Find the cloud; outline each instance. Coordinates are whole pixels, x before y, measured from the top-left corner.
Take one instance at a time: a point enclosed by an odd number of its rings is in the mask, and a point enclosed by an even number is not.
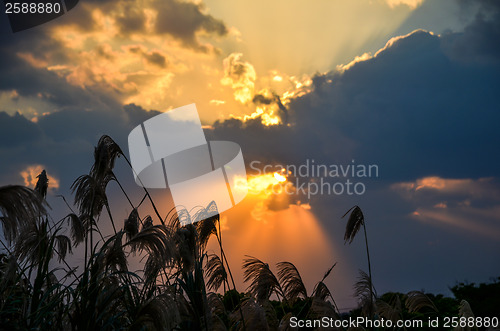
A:
[[[115,19],[121,33],[126,35],[132,33],[145,32],[147,19],[144,9],[146,8],[136,6],[134,3],[124,3],[122,6],[123,9],[120,14],[116,14]]]
[[[457,197],[461,197],[468,200],[475,199],[484,201],[491,200],[496,201],[500,203],[500,191],[498,188],[499,182],[494,178],[480,178],[476,180],[469,178],[455,179],[436,177],[438,176],[431,176],[418,179],[412,182],[402,182],[393,184],[392,189],[396,190],[408,196],[424,196],[428,198],[435,198],[436,196],[445,195]]]
[[[223,22],[204,12],[204,8],[202,4],[197,4],[190,2],[184,2],[173,0],[159,1],[154,3],[154,7],[157,11],[157,15],[155,23],[155,31],[158,33],[167,33],[181,40],[185,45],[201,51],[209,51],[208,45],[202,45],[199,41],[197,35],[201,33],[211,34],[219,36],[225,36],[229,31]]]
[[[470,57],[458,59],[446,45],[451,40],[463,37],[461,33],[437,35],[421,29],[407,35],[393,38],[379,52],[356,59],[348,65],[327,73],[314,75],[309,89],[300,95],[290,97],[287,104],[290,120],[289,125],[265,126],[258,117],[251,119],[234,119],[216,122],[208,133],[214,139],[230,139],[241,144],[247,164],[257,159],[263,164],[302,164],[307,158],[326,164],[348,164],[353,160],[366,164],[378,164],[380,171],[380,177],[367,183],[368,194],[358,204],[376,209],[391,200],[391,206],[381,208],[393,219],[417,220],[410,214],[418,212],[422,221],[419,230],[424,232],[429,221],[442,225],[442,234],[458,230],[461,235],[468,235],[467,230],[474,228],[474,233],[483,237],[489,228],[498,231],[496,211],[500,204],[498,188],[500,156],[499,146],[500,136],[495,124],[500,121],[497,102],[498,77],[500,70],[495,61],[479,62]],[[315,197],[309,202],[315,214],[330,217],[333,197]],[[270,101],[270,97],[254,93],[255,103],[265,105]],[[337,204],[353,204],[347,197],[335,197]],[[382,197],[378,204],[369,201],[376,198],[371,192],[376,192]],[[481,52],[481,45],[471,44],[471,52]],[[470,217],[469,221],[459,216],[461,211]],[[497,39],[491,34],[491,44]],[[457,223],[450,223],[453,218],[457,218]],[[387,217],[381,212],[379,218]]]
[[[497,85],[495,77],[500,71],[495,65],[485,70],[483,66],[471,71],[472,63],[464,64],[452,60],[442,49],[443,38],[423,31],[417,31],[407,36],[393,41],[374,57],[357,63],[344,73],[332,72],[314,77],[314,91],[289,103],[290,114],[298,129],[308,131],[310,136],[322,134],[328,138],[327,132],[336,132],[346,139],[354,141],[353,156],[357,159],[362,158],[381,165],[385,176],[395,178],[443,174],[461,177],[473,173],[474,177],[498,175],[497,165],[499,158],[490,152],[499,148],[492,142],[498,140],[498,133],[492,124],[500,119],[495,102],[496,97],[491,87]]]
[[[412,204],[413,211],[410,216],[415,220],[437,226],[450,226],[461,230],[470,231],[479,235],[494,239],[500,235],[500,199],[499,178],[485,178],[473,179],[469,178],[459,179],[453,179],[437,177],[425,177],[412,182],[395,183],[390,187]]]
[[[66,78],[72,74],[69,70],[70,66],[65,64],[69,61],[68,54],[61,43],[51,37],[46,30],[35,28],[16,34],[2,33],[0,43],[0,55],[3,59],[0,63],[0,69],[3,79],[0,80],[0,99],[3,105],[0,110],[4,110],[11,114],[17,111],[27,115],[30,119],[48,112],[53,112],[63,109],[75,108],[86,109],[100,109],[104,110],[120,106],[115,98],[102,89],[82,89],[78,86],[70,85]],[[101,59],[107,50],[101,45],[93,56]],[[6,101],[5,96],[13,93],[14,90],[16,97]],[[53,68],[46,67],[47,63],[51,65],[55,63],[62,64]]]
[[[485,210],[485,208],[442,208],[438,207],[430,208],[417,208],[412,215],[413,219],[428,224],[461,230],[465,233],[473,233],[489,239],[496,240],[500,235],[500,218],[497,216],[500,211],[500,205]]]
[[[138,54],[142,55],[146,61],[147,62],[151,64],[157,65],[159,67],[164,68],[168,64],[167,61],[166,57],[161,51],[155,50],[149,52],[144,48],[146,47],[142,47],[139,45],[135,46],[129,46],[128,48],[131,53]]]
[[[9,115],[5,112],[0,112],[0,148],[23,146],[34,142],[41,137],[41,131],[39,127],[18,113],[12,116]]]
[[[159,8],[147,5],[143,11],[131,12],[129,30],[123,30],[127,12],[113,1],[89,2],[81,6],[88,20],[78,20],[76,8],[53,25],[15,35],[0,35],[1,72],[0,98],[4,112],[0,112],[0,155],[0,183],[25,183],[20,171],[34,165],[43,165],[51,176],[59,180],[59,193],[68,192],[72,180],[90,170],[93,148],[101,134],[109,134],[126,150],[128,133],[135,126],[160,112],[145,109],[162,109],[187,103],[194,98],[191,91],[208,91],[202,112],[210,106],[218,118],[224,118],[217,109],[236,107],[257,109],[251,116],[221,120],[205,127],[208,138],[235,141],[241,145],[247,165],[256,159],[266,164],[302,164],[307,158],[326,164],[349,164],[354,159],[357,163],[378,164],[381,176],[368,183],[367,194],[356,201],[370,218],[369,230],[375,246],[380,278],[392,287],[396,277],[412,286],[416,276],[433,285],[437,275],[425,276],[410,266],[395,276],[382,271],[398,269],[390,260],[418,259],[430,264],[446,257],[451,263],[438,267],[440,281],[448,282],[461,271],[485,272],[468,264],[460,265],[457,251],[477,253],[496,240],[485,233],[498,231],[498,188],[500,158],[498,122],[499,56],[496,46],[498,41],[493,11],[480,16],[462,33],[434,34],[421,30],[392,39],[378,53],[363,55],[344,66],[303,80],[276,71],[269,76],[273,84],[292,84],[288,91],[277,91],[268,86],[260,87],[255,68],[237,52],[227,56],[220,71],[220,60],[215,53],[202,53],[212,47],[200,43],[208,35],[214,38],[224,35],[223,24],[211,16],[198,4],[167,1]],[[314,225],[322,224],[307,238],[302,232],[296,235],[305,242],[319,234],[340,240],[345,223],[330,221],[341,216],[353,203],[353,197],[313,196],[310,201],[301,201],[312,208],[305,214],[318,218]],[[254,216],[282,215],[285,230],[295,212],[302,217],[305,211],[293,202],[273,197],[260,204],[250,200],[247,211],[255,209]],[[176,14],[189,18],[180,26],[156,25],[158,16]],[[285,117],[274,93],[279,96],[290,120],[267,126],[262,118],[276,110],[279,119]],[[117,177],[130,180],[130,192],[137,191],[129,169],[121,167],[117,166]],[[219,93],[221,76],[230,93]],[[427,240],[440,243],[439,250],[427,245]],[[261,235],[261,228],[255,227],[256,239]],[[472,247],[456,246],[463,240]],[[295,218],[306,224],[309,218]],[[387,233],[394,233],[388,244]],[[38,113],[31,116],[29,106]],[[230,231],[236,230],[236,225],[230,224]],[[477,233],[482,242],[474,242]],[[395,248],[414,247],[410,251]],[[463,269],[450,269],[451,264]],[[29,120],[36,115],[37,122]]]
[[[68,107],[87,110],[100,108],[106,110],[119,108],[124,104],[134,103],[144,108],[164,110],[194,102],[203,106],[202,120],[207,123],[232,114],[239,115],[248,111],[247,107],[231,99],[232,91],[228,88],[220,88],[222,73],[219,45],[233,42],[234,35],[228,34],[224,23],[210,15],[207,8],[200,2],[146,0],[139,4],[133,1],[87,1],[80,3],[78,7],[56,20],[19,34],[11,34],[8,22],[0,27],[5,33],[0,35],[0,54],[2,61],[0,68],[7,78],[0,81],[0,100],[9,114],[19,111],[30,119]],[[14,90],[18,92],[20,100],[5,102],[7,94]],[[168,22],[159,22],[163,11],[167,11]],[[224,100],[226,105],[210,103],[210,100]],[[174,20],[180,21],[172,27],[167,26]],[[156,24],[166,24],[161,30]]]
[[[70,109],[63,110],[40,117],[38,122],[30,121],[20,114],[10,115],[4,112],[0,112],[0,149],[4,162],[0,162],[0,185],[33,183],[33,174],[42,168],[47,170],[48,175],[55,179],[51,182],[52,187],[59,186],[62,194],[67,194],[71,183],[80,175],[88,172],[92,161],[93,146],[103,134],[108,134],[127,152],[127,136],[131,129],[145,120],[160,113],[155,111],[147,111],[135,105],[128,105],[113,111],[100,111],[96,109],[87,111]]]
[[[203,4],[176,0],[149,0],[143,1],[139,4],[133,1],[95,1],[91,0],[80,4],[76,9],[59,20],[60,23],[77,27],[81,31],[94,31],[105,28],[111,33],[126,37],[133,35],[145,35],[170,36],[181,42],[183,46],[196,51],[206,52],[214,50],[213,45],[201,43],[199,37],[203,35],[214,36],[225,36],[229,30],[223,22],[209,14]],[[105,21],[106,27],[102,26]]]
[[[487,65],[489,64],[496,65],[500,64],[500,47],[499,43],[491,41],[500,39],[500,2],[488,0],[476,1],[478,2],[466,1],[459,1],[462,9],[473,5],[480,6],[473,22],[466,27],[463,32],[454,34],[448,34],[443,37],[443,47],[449,56],[456,60],[466,63],[472,62]]]
[[[395,8],[402,5],[406,5],[407,6],[411,9],[415,9],[421,5],[425,1],[423,0],[385,0],[385,1],[389,7],[394,9]]]
[[[221,80],[222,85],[230,86],[234,91],[234,99],[244,104],[252,100],[253,96],[256,77],[256,73],[254,67],[248,62],[241,61],[242,53],[233,53],[223,60],[224,76]]]
[[[24,185],[31,188],[35,187],[38,180],[37,176],[41,174],[41,172],[46,168],[42,165],[30,165],[20,172],[20,174],[24,181]],[[47,175],[49,185],[48,190],[57,190],[59,187],[59,180],[53,176]]]
[[[153,51],[144,55],[147,61],[152,64],[155,64],[160,67],[165,67],[167,64],[166,57],[159,52],[157,51]]]

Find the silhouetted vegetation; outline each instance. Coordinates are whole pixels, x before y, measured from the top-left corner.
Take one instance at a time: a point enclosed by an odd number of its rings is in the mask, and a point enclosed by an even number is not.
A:
[[[496,316],[500,317],[500,277],[499,277],[490,283],[481,283],[477,285],[473,283],[460,283],[450,288],[455,297],[459,300],[466,300],[474,310],[475,316],[487,317]]]
[[[414,291],[406,294],[390,293],[377,296],[370,274],[361,271],[354,293],[360,303],[360,309],[341,315],[332,295],[325,282],[335,268],[334,263],[316,284],[312,292],[308,293],[298,269],[291,262],[281,262],[271,266],[257,258],[248,256],[243,262],[244,279],[250,285],[245,293],[237,291],[223,246],[217,207],[214,202],[191,213],[183,212],[162,217],[148,191],[144,188],[144,197],[139,204],[134,205],[113,172],[115,161],[121,157],[130,165],[119,146],[109,136],[103,136],[95,149],[93,165],[88,174],[78,177],[73,184],[74,208],[67,203],[68,215],[55,221],[47,211],[46,193],[50,184],[44,170],[39,176],[34,190],[20,186],[0,186],[0,220],[3,226],[2,251],[0,255],[0,330],[292,330],[291,319],[318,319],[324,317],[338,320],[351,316],[368,316],[374,319],[424,319],[435,316],[456,316],[469,309],[468,300],[477,316],[494,316],[498,313],[500,284],[498,280],[491,284],[460,284],[452,288],[456,299]],[[116,183],[123,194],[123,200],[132,210],[123,224],[119,224],[111,211],[106,191],[110,183]],[[344,239],[351,243],[364,221],[360,207],[352,208]],[[68,262],[73,249],[84,244],[84,255],[80,266],[71,266]],[[136,254],[143,257],[140,270],[129,270],[130,258]],[[206,246],[212,236],[217,240],[220,252],[207,254]],[[141,206],[145,200],[149,202],[155,214],[141,216]],[[102,232],[103,223],[110,221],[113,231],[111,235]],[[365,228],[365,238],[370,271],[369,253]]]

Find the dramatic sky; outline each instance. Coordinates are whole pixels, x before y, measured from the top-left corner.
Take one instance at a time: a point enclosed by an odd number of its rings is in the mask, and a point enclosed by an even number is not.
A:
[[[333,262],[338,262],[328,283],[339,306],[345,310],[356,305],[351,296],[359,269],[367,270],[364,241],[360,234],[351,245],[344,245],[343,236],[346,219],[340,218],[352,205],[359,205],[365,214],[374,283],[378,292],[421,290],[450,295],[448,287],[462,281],[483,282],[500,275],[500,98],[500,3],[494,0],[256,0],[252,1],[192,0],[81,0],[76,7],[58,19],[26,31],[12,33],[5,13],[0,16],[0,185],[24,184],[32,187],[40,170],[47,169],[51,187],[48,199],[56,219],[69,212],[56,195],[62,194],[71,201],[70,185],[79,176],[88,172],[93,160],[93,148],[102,134],[111,135],[128,154],[127,136],[133,128],[153,115],[195,102],[208,138],[239,142],[247,167],[250,193],[242,203],[222,215],[223,240],[240,290],[247,288],[241,281],[241,263],[246,253],[273,264],[279,261],[291,261],[299,268],[310,292]],[[368,178],[358,176],[323,177],[310,174],[262,172],[265,165],[299,166],[307,163],[329,167],[375,165],[379,171]],[[118,161],[116,174],[137,204],[142,194],[125,162]],[[315,192],[322,185],[345,185],[346,179],[364,186],[363,194]],[[109,188],[113,212],[125,219],[131,208],[115,186]],[[168,191],[153,191],[164,216],[172,206]],[[110,227],[104,217],[102,227]]]

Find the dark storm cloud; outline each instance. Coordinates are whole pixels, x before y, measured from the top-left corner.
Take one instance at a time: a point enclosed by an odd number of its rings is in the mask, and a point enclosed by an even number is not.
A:
[[[498,238],[489,234],[499,233],[498,201],[498,179],[500,175],[500,104],[498,94],[500,87],[500,57],[496,50],[499,39],[495,31],[498,19],[492,21],[491,16],[477,17],[463,33],[451,33],[439,36],[421,30],[394,40],[373,58],[359,62],[343,72],[335,71],[314,76],[312,92],[292,100],[288,105],[291,126],[264,127],[257,119],[245,122],[234,119],[215,124],[209,134],[215,139],[239,141],[247,164],[255,160],[267,163],[300,165],[307,159],[315,159],[316,163],[335,164],[349,164],[353,158],[361,164],[378,164],[381,177],[364,181],[368,192],[361,196],[335,196],[324,194],[311,197],[310,205],[333,241],[341,241],[345,223],[340,217],[354,204],[360,205],[365,214],[371,245],[374,281],[379,291],[395,290],[408,291],[416,288],[443,293],[454,281],[485,280],[498,274],[500,269],[489,262],[498,258]],[[351,261],[365,261],[358,237],[356,252],[345,252],[340,263],[344,266]],[[446,185],[441,189],[429,188],[417,190],[419,179],[439,176],[436,180]],[[394,190],[392,185],[399,182],[415,184],[411,192]],[[468,46],[466,55],[457,45]],[[362,262],[353,262],[360,268],[367,268]],[[457,191],[454,179],[461,183]]]
[[[398,289],[415,290],[424,287],[431,291],[451,285],[453,281],[498,275],[498,266],[490,263],[486,267],[484,260],[498,258],[498,249],[498,243],[448,229],[423,226],[407,216],[423,202],[430,209],[443,198],[449,207],[456,207],[468,194],[422,194],[426,200],[404,200],[400,193],[389,189],[391,184],[402,181],[412,182],[421,177],[435,175],[447,178],[499,177],[500,159],[498,123],[500,119],[498,92],[500,85],[497,20],[491,20],[492,14],[480,16],[463,32],[437,36],[420,30],[396,41],[372,59],[357,63],[343,73],[332,72],[314,77],[312,92],[292,100],[288,106],[291,126],[263,126],[258,118],[243,123],[235,119],[214,123],[214,130],[205,130],[209,140],[217,139],[239,142],[247,165],[253,160],[281,164],[301,164],[307,159],[315,159],[317,163],[349,163],[354,158],[358,163],[379,164],[381,177],[373,182],[365,196],[316,196],[311,201],[312,209],[332,237],[341,241],[345,224],[339,218],[352,204],[359,204],[364,210],[373,251],[374,279],[379,291]],[[158,113],[133,105],[122,106],[115,99],[97,91],[70,86],[64,79],[45,69],[35,68],[17,56],[18,52],[33,52],[41,58],[49,53],[62,59],[66,56],[61,45],[46,36],[44,28],[14,34],[0,34],[0,73],[0,91],[16,90],[20,96],[46,95],[57,112],[41,117],[36,124],[19,115],[10,116],[0,111],[0,185],[22,183],[19,172],[30,164],[42,164],[62,182],[59,192],[69,196],[69,187],[78,175],[87,173],[92,163],[93,148],[101,134],[112,135],[127,155],[127,136],[132,128]],[[195,35],[201,31],[221,35],[227,31],[223,23],[204,13],[199,5],[169,1],[160,3],[157,32],[174,36],[190,47],[200,48]],[[241,65],[234,68],[235,79],[245,74],[246,68]],[[365,261],[359,245],[360,253],[352,253],[354,261]],[[134,185],[130,168],[122,173]],[[77,14],[80,5],[60,20]],[[256,96],[255,102],[267,103],[267,99]],[[162,63],[161,57],[152,58],[153,62]],[[106,1],[106,6],[112,6],[115,1]],[[270,207],[279,209],[273,200]],[[400,261],[414,261],[404,265]],[[338,261],[343,266],[351,263]],[[471,216],[481,217],[481,212]],[[137,29],[142,21],[138,18]]]
[[[154,64],[160,67],[165,67],[167,66],[167,62],[166,57],[159,52],[155,51],[152,52],[144,54],[144,59],[145,57],[146,61],[152,64]]]
[[[466,9],[472,6],[480,6],[473,22],[465,28],[462,33],[452,34],[446,35],[443,39],[443,44],[446,51],[455,59],[465,62],[472,62],[487,64],[491,63],[496,64],[500,64],[500,43],[497,41],[500,40],[500,2],[492,0],[473,1],[467,0],[460,0],[461,7]]]
[[[122,33],[127,34],[133,32],[142,32],[144,29],[146,21],[146,18],[142,8],[138,8],[135,6],[131,5],[129,6],[125,6],[125,13],[117,17],[116,21]]]
[[[261,94],[257,94],[253,97],[252,102],[258,105],[264,104],[267,105],[271,104],[274,101],[273,98],[270,98],[265,96]]]
[[[80,175],[89,171],[93,155],[93,147],[101,136],[105,134],[111,136],[121,147],[126,155],[128,154],[127,141],[128,134],[133,128],[147,119],[160,113],[155,111],[147,111],[140,107],[132,104],[113,111],[102,111],[95,109],[90,111],[80,110],[63,110],[40,117],[37,123],[33,123],[20,114],[10,116],[4,112],[0,112],[0,154],[2,162],[0,162],[0,185],[22,183],[19,172],[28,165],[35,164],[41,164],[52,172],[61,182],[60,193],[68,194],[69,185]]]
[[[203,4],[173,0],[161,0],[153,1],[140,5],[134,1],[123,1],[111,0],[101,1],[90,0],[80,1],[79,5],[66,14],[55,20],[31,30],[26,34],[42,33],[55,24],[63,24],[76,26],[82,30],[89,31],[100,29],[92,15],[93,9],[98,9],[105,14],[113,17],[122,35],[128,35],[134,33],[146,33],[146,17],[144,9],[148,9],[157,13],[154,32],[161,35],[167,34],[181,41],[185,47],[204,52],[208,51],[207,46],[201,44],[198,39],[197,34],[201,32],[217,36],[223,36],[227,34],[228,30],[224,22],[206,13]],[[6,27],[5,31],[11,31],[5,15],[1,15]],[[6,38],[12,38],[9,34]],[[48,38],[39,38],[43,40]]]
[[[123,107],[126,114],[128,118],[128,121],[132,127],[134,127],[145,121],[150,118],[160,114],[161,112],[153,110],[147,111],[141,107],[134,104],[130,104]]]
[[[80,110],[65,110],[53,113],[39,118],[37,126],[41,132],[43,132],[44,137],[54,141],[64,141],[69,142],[81,140],[94,144],[101,136],[105,134],[109,135],[118,142],[126,152],[127,140],[129,132],[136,126],[148,119],[160,113],[157,111],[148,111],[134,104],[129,104],[112,111],[108,111],[104,112],[96,109],[90,111]]]
[[[202,51],[207,51],[206,47],[199,43],[196,36],[197,32],[204,32],[221,36],[227,34],[227,28],[223,22],[208,14],[203,13],[203,9],[202,5],[188,2],[183,2],[172,0],[158,2],[155,7],[158,11],[156,23],[156,33],[167,33],[182,41],[187,46]]]
[[[224,22],[206,13],[203,4],[173,0],[152,1],[143,5],[148,7],[139,7],[136,2],[122,2],[108,0],[106,1],[87,1],[81,10],[88,17],[90,13],[90,9],[95,8],[99,8],[104,12],[113,15],[120,30],[120,33],[126,35],[133,33],[144,33],[146,30],[146,23],[147,21],[144,9],[151,9],[157,13],[155,25],[155,33],[160,34],[168,34],[181,41],[184,46],[199,51],[208,51],[207,47],[203,45],[198,41],[197,36],[199,32],[221,36],[226,35],[228,30]],[[83,27],[89,28],[89,21],[80,19],[75,17],[77,23]],[[65,23],[73,23],[67,17]],[[119,6],[121,10],[116,10]]]
[[[160,67],[165,67],[169,64],[168,63],[166,56],[162,54],[162,53],[158,51],[154,51],[148,52],[146,51],[142,48],[138,46],[133,46],[128,48],[131,53],[138,54],[142,55],[143,57],[148,63],[156,65]]]
[[[4,112],[0,111],[0,149],[7,148],[18,147],[27,144],[31,144],[41,137],[41,130],[36,124],[31,122],[17,112],[13,117]]]
[[[442,46],[450,37],[439,37],[423,31],[418,31],[396,41],[372,59],[358,63],[343,73],[333,72],[316,76],[313,80],[314,91],[292,101],[289,106],[293,127],[264,127],[257,121],[242,123],[236,120],[216,124],[214,136],[222,135],[240,137],[240,143],[248,148],[248,153],[274,160],[278,158],[288,162],[302,162],[298,158],[312,158],[324,162],[349,162],[352,157],[359,162],[378,163],[385,178],[398,180],[430,175],[458,177],[470,176],[475,177],[499,175],[500,153],[498,143],[500,135],[496,125],[500,120],[500,113],[497,92],[500,88],[500,67],[493,65],[486,66],[472,62],[455,61]]]
[[[461,33],[449,33],[440,37],[424,31],[417,31],[394,42],[372,59],[358,63],[342,74],[335,71],[313,77],[313,92],[293,100],[289,106],[293,127],[265,127],[255,120],[244,123],[235,119],[222,123],[216,123],[213,135],[239,140],[250,159],[266,159],[272,162],[299,163],[308,158],[327,163],[349,162],[353,158],[358,161],[379,164],[386,179],[399,180],[431,175],[455,177],[470,177],[498,176],[500,167],[499,133],[497,127],[500,117],[500,111],[497,92],[500,88],[500,36],[499,1],[481,1],[476,19]],[[256,94],[253,102],[266,103],[272,100]]]

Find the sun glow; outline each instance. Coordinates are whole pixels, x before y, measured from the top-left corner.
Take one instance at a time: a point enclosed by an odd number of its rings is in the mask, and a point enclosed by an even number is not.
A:
[[[248,176],[246,183],[243,178],[235,177],[234,182],[235,180],[234,187],[237,189],[248,190],[248,194],[255,195],[267,196],[272,194],[272,187],[276,185],[286,185],[286,177],[276,172],[273,174],[264,174],[252,176]]]
[[[279,182],[284,182],[286,181],[286,177],[282,175],[277,172],[275,172],[274,175],[275,179]]]
[[[339,260],[339,249],[335,243],[331,242],[325,230],[308,205],[300,205],[292,204],[282,210],[268,210],[266,199],[259,195],[249,195],[240,205],[226,212],[227,222],[222,232],[223,240],[231,267],[239,265],[246,255],[253,256],[267,263],[275,270],[275,263],[282,261],[290,261],[298,268],[308,291],[312,291],[314,284],[319,281],[324,273],[334,262]],[[334,276],[327,279],[328,287],[337,289],[342,287],[336,285],[349,282],[344,270],[337,269]],[[237,286],[244,290],[248,284],[243,282],[242,268],[232,268]],[[256,186],[264,186],[264,183],[277,183],[273,175],[269,174],[271,178],[267,177],[254,179],[253,184],[260,183]],[[219,250],[216,239],[209,243],[208,249],[216,252]],[[315,256],[321,256],[321,261],[310,258]],[[348,289],[341,295],[348,296]],[[254,217],[259,216],[260,220]]]

